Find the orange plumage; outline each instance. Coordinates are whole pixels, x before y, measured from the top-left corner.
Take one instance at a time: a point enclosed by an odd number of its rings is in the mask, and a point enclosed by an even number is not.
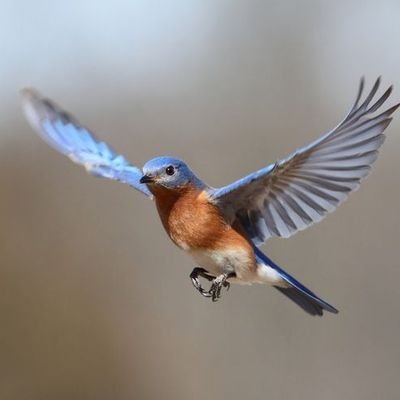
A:
[[[166,231],[175,244],[186,250],[208,249],[209,250],[231,248],[241,248],[253,255],[253,249],[244,233],[236,223],[234,226],[227,224],[223,216],[217,207],[209,202],[208,194],[204,191],[200,191],[190,184],[181,189],[172,191],[161,187],[154,187],[152,190],[160,217],[163,225]],[[253,256],[254,262],[255,265],[255,257]]]

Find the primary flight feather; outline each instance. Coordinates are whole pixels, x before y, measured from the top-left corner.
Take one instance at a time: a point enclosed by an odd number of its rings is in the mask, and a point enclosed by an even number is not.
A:
[[[376,116],[372,116],[382,105],[392,92],[392,87],[388,88],[378,100],[371,104],[380,84],[379,77],[371,91],[363,102],[359,104],[364,86],[364,80],[361,81],[356,101],[347,116],[336,128],[310,144],[298,150],[285,159],[277,162],[213,192],[212,197],[226,212],[228,218],[239,218],[254,242],[260,245],[272,236],[287,237],[321,220],[327,213],[332,212],[350,193],[359,187],[360,180],[368,174],[372,164],[377,159],[378,151],[385,138],[383,132],[391,121],[391,115],[400,105],[394,106]]]

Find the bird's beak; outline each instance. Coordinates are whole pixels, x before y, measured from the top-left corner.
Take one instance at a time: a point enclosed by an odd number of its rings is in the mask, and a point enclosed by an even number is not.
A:
[[[154,183],[154,178],[148,175],[143,175],[140,180],[140,183],[145,184],[150,183]]]

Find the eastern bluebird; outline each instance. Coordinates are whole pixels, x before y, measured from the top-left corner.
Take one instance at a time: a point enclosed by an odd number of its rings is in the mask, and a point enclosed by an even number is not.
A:
[[[334,313],[338,311],[300,283],[260,251],[259,246],[271,237],[288,237],[320,220],[335,209],[350,193],[358,188],[360,182],[368,173],[385,138],[383,132],[391,121],[391,114],[398,108],[398,104],[379,114],[374,115],[392,93],[392,87],[388,88],[380,98],[373,102],[380,83],[379,77],[365,100],[360,102],[365,80],[361,80],[355,103],[343,121],[335,128],[307,146],[296,151],[284,159],[276,162],[222,188],[212,188],[199,179],[183,161],[169,157],[158,157],[147,162],[141,170],[116,153],[105,142],[99,142],[91,132],[80,124],[74,118],[51,101],[40,96],[35,90],[23,89],[23,105],[26,116],[31,125],[49,145],[84,167],[91,174],[127,183],[155,201],[158,212],[167,234],[176,245],[191,255],[198,267],[194,268],[190,276],[193,284],[202,295],[215,301],[220,297],[222,288],[229,288],[230,282],[243,283],[269,283],[311,315],[322,315],[324,310]],[[212,282],[208,291],[202,287],[199,276]]]

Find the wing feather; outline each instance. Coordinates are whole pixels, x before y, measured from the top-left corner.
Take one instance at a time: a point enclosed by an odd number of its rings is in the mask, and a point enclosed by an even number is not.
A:
[[[40,96],[40,94],[31,89],[24,89],[22,93],[22,103],[25,114],[30,124],[39,135],[52,147],[63,154],[67,156],[73,161],[84,166],[89,173],[95,176],[107,178],[125,183],[133,187],[147,196],[152,197],[146,185],[139,183],[142,174],[141,170],[127,161],[123,156],[118,154],[104,142],[98,141],[90,131],[82,126],[75,118],[51,101]]]
[[[335,210],[340,203],[347,198],[348,194],[359,187],[361,179],[367,176],[385,138],[383,133],[392,120],[391,115],[400,106],[398,104],[377,115],[373,115],[388,99],[392,91],[390,86],[374,103],[373,100],[379,88],[381,78],[378,78],[364,100],[360,104],[364,87],[364,79],[361,80],[356,99],[348,114],[338,126],[328,133],[282,160],[270,165],[227,186],[211,190],[211,199],[221,208],[228,220],[239,219],[249,235],[256,244],[261,244],[272,236],[287,237],[319,221],[327,214]]]

